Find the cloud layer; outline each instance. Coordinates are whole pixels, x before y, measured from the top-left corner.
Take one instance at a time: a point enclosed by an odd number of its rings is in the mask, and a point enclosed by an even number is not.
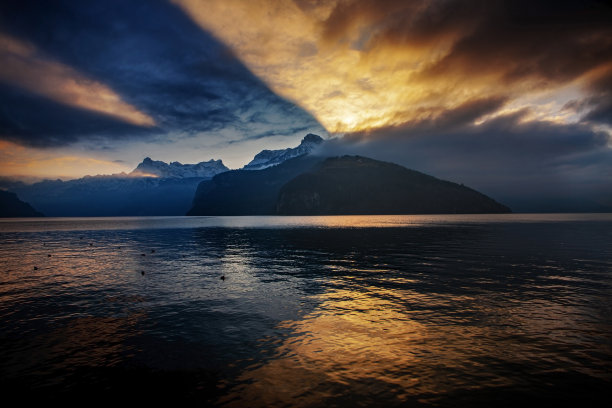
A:
[[[22,144],[52,147],[87,139],[93,136],[116,139],[181,133],[183,137],[233,128],[237,139],[253,136],[251,129],[256,133],[272,131],[289,136],[294,128],[317,127],[317,122],[308,114],[274,94],[233,56],[230,50],[196,25],[176,7],[166,1],[150,0],[82,2],[65,0],[51,0],[37,3],[8,0],[0,4],[0,56],[3,61],[0,71],[0,102],[5,106],[0,115],[0,137]]]
[[[328,154],[355,153],[393,161],[478,188],[521,210],[612,209],[612,152],[611,148],[612,92],[612,7],[600,1],[456,0],[361,0],[305,1],[174,0],[199,24],[223,40],[246,65],[275,91],[310,111],[328,130],[344,136],[327,149]],[[235,16],[250,24],[230,24]]]
[[[202,146],[241,165],[262,148],[288,147],[308,132],[334,132],[340,137],[328,147],[328,153],[357,153],[392,161],[477,188],[511,205],[513,197],[522,196],[549,203],[571,200],[592,203],[592,210],[612,205],[612,8],[603,1],[453,0],[131,0],[88,1],[52,0],[37,3],[7,0],[0,3],[0,105],[0,138],[11,143],[0,144],[0,155],[10,157],[16,168],[36,152],[14,148],[18,145],[48,149],[74,145],[106,164],[120,158],[126,165],[140,161],[144,154],[167,160],[202,161]]]
[[[521,109],[530,105],[535,115],[550,120],[567,120],[569,114],[561,108],[576,98],[582,100],[593,95],[601,77],[607,77],[612,71],[612,9],[600,2],[541,1],[427,0],[387,0],[287,1],[263,0],[248,2],[236,0],[174,0],[198,23],[228,44],[253,72],[266,81],[277,93],[294,101],[316,116],[328,130],[338,132],[362,131],[433,118],[475,100],[505,100],[505,105],[496,107],[501,114],[516,108],[512,102],[518,100]],[[592,98],[592,111],[600,108]],[[542,98],[555,103],[542,104]],[[232,24],[237,20],[249,24]]]
[[[483,192],[508,205],[514,210],[531,212],[602,211],[612,211],[612,151],[609,146],[609,133],[598,131],[585,123],[564,124],[547,121],[526,121],[527,110],[498,116],[478,125],[471,120],[480,114],[478,103],[450,111],[435,120],[418,121],[401,126],[379,129],[375,132],[357,132],[329,144],[323,155],[357,154],[395,162],[441,178],[464,184]]]

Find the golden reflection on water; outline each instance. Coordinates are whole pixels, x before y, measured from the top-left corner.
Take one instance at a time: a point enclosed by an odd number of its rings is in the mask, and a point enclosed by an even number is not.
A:
[[[0,249],[0,312],[7,346],[2,349],[3,367],[14,376],[35,374],[32,381],[63,381],[78,369],[124,367],[141,362],[149,368],[195,367],[200,370],[221,370],[218,404],[235,407],[369,405],[385,406],[452,402],[460,392],[535,389],[557,382],[554,375],[579,373],[610,382],[609,320],[606,316],[609,282],[609,253],[593,261],[581,260],[595,252],[579,252],[564,261],[566,245],[541,257],[532,243],[507,232],[488,233],[483,229],[423,228],[417,235],[410,229],[387,232],[310,229],[186,229],[127,232],[113,227],[122,220],[108,220],[113,232],[97,233],[88,231],[5,234]],[[344,223],[345,218],[326,218],[324,222]],[[239,221],[261,223],[261,217]],[[234,222],[230,217],[217,222]]]
[[[5,274],[0,276],[0,283],[11,289],[3,294],[0,302],[12,301],[17,296],[30,296],[33,290],[47,287],[50,292],[60,293],[89,287],[99,289],[117,286],[118,282],[132,283],[140,278],[139,272],[143,269],[148,269],[149,260],[141,255],[146,249],[133,246],[129,241],[122,244],[102,245],[87,239],[76,238],[71,241],[47,241],[44,246],[32,243],[25,245],[19,242],[5,242],[6,248],[0,255],[4,268]]]
[[[434,391],[435,385],[423,383],[418,371],[413,368],[419,364],[419,352],[433,335],[427,327],[411,318],[393,298],[410,296],[409,291],[390,290],[378,287],[367,287],[357,291],[349,289],[336,289],[320,295],[321,305],[315,310],[299,320],[282,322],[279,327],[290,330],[291,334],[276,347],[273,359],[262,365],[253,367],[245,372],[240,379],[243,383],[223,402],[229,406],[242,406],[247,403],[251,406],[275,406],[291,400],[293,405],[302,406],[319,405],[332,396],[338,387],[351,387],[356,394],[371,395],[380,391],[380,384],[384,383],[386,387],[395,389],[397,401],[402,401],[415,389],[419,394]],[[452,350],[436,350],[432,348],[430,352],[453,354]]]
[[[370,401],[380,395],[393,400],[383,402],[391,405],[415,402],[435,403],[439,397],[462,391],[509,386],[520,384],[522,374],[510,375],[506,372],[494,373],[487,365],[505,361],[511,356],[515,364],[523,364],[543,353],[540,349],[516,342],[516,335],[533,331],[538,322],[553,321],[560,315],[572,315],[571,310],[540,308],[534,322],[528,317],[535,310],[529,305],[508,305],[510,310],[491,309],[487,301],[474,296],[426,294],[410,290],[410,281],[402,282],[403,289],[366,285],[357,278],[348,276],[341,282],[330,282],[333,288],[319,296],[320,306],[300,319],[281,322],[278,328],[290,333],[282,339],[268,338],[264,340],[273,350],[271,358],[262,363],[251,366],[242,373],[236,386],[219,402],[226,406],[282,406],[288,402],[293,406],[323,406],[333,400],[334,396],[349,393],[359,402],[359,398]],[[488,317],[479,323],[460,318],[462,312],[474,313]],[[456,315],[438,319],[440,308],[454,310]],[[411,309],[411,304],[421,307]]]

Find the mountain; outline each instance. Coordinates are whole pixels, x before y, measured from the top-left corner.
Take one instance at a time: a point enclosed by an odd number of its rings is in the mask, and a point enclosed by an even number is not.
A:
[[[79,179],[66,181],[58,180],[46,180],[32,184],[0,179],[0,188],[13,191],[49,216],[136,216],[183,215],[191,208],[195,193],[200,183],[229,170],[220,160],[211,160],[193,164],[184,164],[177,162],[166,163],[146,157],[134,170],[127,174],[88,176]],[[271,151],[266,149],[255,156],[245,169],[257,169],[270,168],[287,160],[309,154],[324,141],[321,137],[313,134],[307,134],[298,147],[288,149]],[[274,208],[276,196],[271,201],[270,208]],[[266,202],[262,196],[259,202]],[[227,208],[233,208],[231,203]]]
[[[316,148],[321,145],[324,141],[320,136],[313,134],[307,134],[298,147],[278,150],[264,150],[257,154],[252,161],[243,167],[243,170],[260,170],[277,165],[287,160],[311,153]]]
[[[234,170],[219,174],[209,180],[201,182],[198,187],[193,202],[193,206],[187,215],[263,215],[274,214],[277,202],[278,194],[282,186],[295,177],[313,167],[316,163],[320,162],[321,158],[307,155],[290,159],[278,165],[259,170]]]
[[[195,164],[182,164],[179,162],[166,163],[162,161],[155,161],[147,157],[129,174],[133,176],[144,175],[154,175],[163,178],[210,178],[219,173],[230,170],[219,160],[210,160],[206,162],[202,162]]]
[[[508,208],[472,189],[393,164],[357,156],[346,156],[327,159],[310,155],[304,155],[284,162],[276,166],[257,171],[236,170],[223,173],[199,184],[193,206],[187,215],[225,215],[320,214],[412,214],[435,213],[498,213],[511,212]]]
[[[357,156],[344,156],[327,159],[308,171],[297,176],[283,186],[280,190],[276,210],[277,214],[292,215],[357,214],[425,214],[448,213],[503,213],[510,212],[509,208],[474,190],[458,184],[443,180],[394,164]]]
[[[49,216],[143,216],[166,215],[184,215],[191,206],[194,194],[199,183],[217,174],[228,170],[219,159],[196,164],[166,163],[145,158],[129,175],[124,173],[111,175],[88,176],[78,179],[66,181],[58,180],[46,180],[29,185],[16,183],[6,186]]]
[[[37,211],[29,204],[20,200],[15,193],[7,191],[0,190],[0,217],[41,217],[44,215]]]

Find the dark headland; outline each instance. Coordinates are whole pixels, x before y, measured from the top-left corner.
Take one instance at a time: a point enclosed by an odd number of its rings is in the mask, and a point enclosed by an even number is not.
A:
[[[19,199],[15,193],[7,191],[0,190],[0,217],[41,217],[45,215],[37,211],[29,204]]]
[[[478,192],[465,186],[433,177],[398,165],[359,156],[347,156],[327,158],[303,156],[263,170],[253,171],[236,170],[223,173],[199,184],[189,215],[313,215],[384,214],[505,213],[511,212],[509,208]]]

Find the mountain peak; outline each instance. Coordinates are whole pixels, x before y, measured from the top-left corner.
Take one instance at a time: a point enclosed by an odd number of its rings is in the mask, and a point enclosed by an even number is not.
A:
[[[243,170],[259,170],[280,164],[287,160],[297,157],[309,154],[318,146],[324,142],[324,139],[318,135],[310,133],[305,136],[297,147],[277,150],[263,150],[255,156],[253,160],[243,167]]]
[[[140,174],[154,175],[163,178],[186,178],[191,177],[206,178],[210,178],[219,173],[230,170],[220,161],[212,159],[207,162],[202,162],[195,164],[182,164],[176,161],[169,164],[162,161],[153,160],[149,157],[147,157],[129,174],[138,176]]]
[[[309,143],[320,144],[324,142],[324,139],[320,136],[315,134],[309,133],[302,140],[300,144],[301,145],[303,145]]]

